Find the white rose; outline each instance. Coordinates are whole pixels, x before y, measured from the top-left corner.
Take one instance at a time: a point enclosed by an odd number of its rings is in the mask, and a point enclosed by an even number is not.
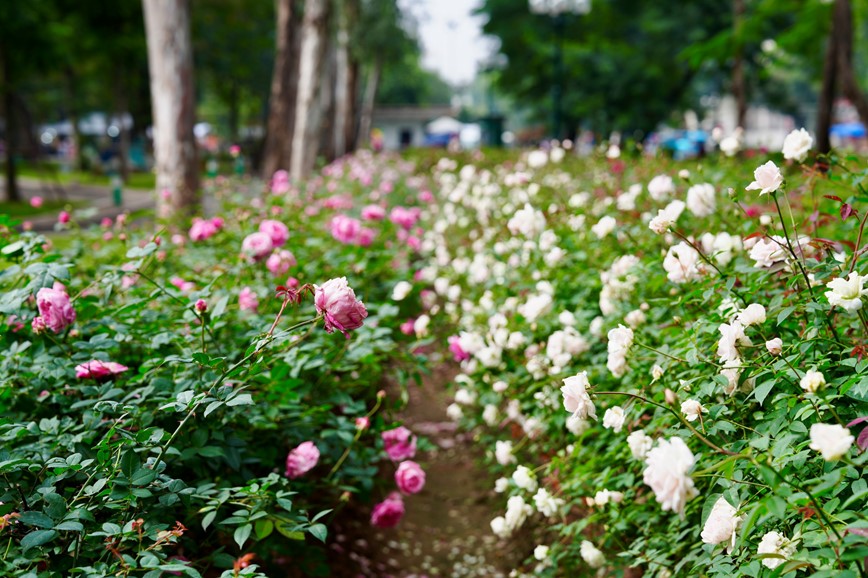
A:
[[[650,221],[649,226],[651,230],[659,235],[666,233],[675,223],[682,213],[685,207],[685,202],[678,200],[674,200],[668,204],[665,208],[658,211],[658,215]]]
[[[534,550],[534,558],[538,561],[543,561],[547,559],[549,554],[549,547],[545,545],[537,545]]]
[[[572,413],[574,418],[585,419],[589,417],[596,419],[596,412],[595,407],[587,391],[589,384],[586,372],[581,372],[576,375],[563,380],[564,385],[560,389],[563,396],[563,403],[566,410]]]
[[[777,191],[783,183],[783,176],[780,170],[773,161],[769,161],[756,169],[754,173],[754,181],[746,187],[746,190],[759,190],[761,195],[769,194]]]
[[[731,505],[721,496],[715,503],[707,519],[701,534],[702,541],[707,544],[715,545],[727,542],[730,542],[729,548],[734,547],[737,527],[741,519],[736,514],[736,509]]]
[[[595,225],[591,227],[591,230],[597,238],[602,239],[611,233],[615,228],[617,224],[616,220],[610,216],[603,216]]]
[[[705,217],[714,214],[716,207],[716,193],[713,185],[708,183],[704,183],[695,185],[689,188],[687,194],[687,201],[686,205],[689,211],[694,215],[698,217]]]
[[[633,457],[638,460],[644,460],[646,457],[653,444],[653,439],[642,430],[634,430],[627,438],[627,442]]]
[[[782,354],[783,343],[781,338],[774,338],[764,343],[767,349],[770,354],[776,356]]]
[[[706,413],[707,409],[702,406],[698,401],[690,399],[681,403],[681,412],[685,415],[687,420],[692,422],[699,418],[702,413]]]
[[[605,562],[605,555],[590,542],[586,540],[581,542],[580,551],[581,556],[588,565],[593,568],[600,568]]]
[[[407,297],[412,290],[413,287],[412,284],[406,281],[400,281],[394,286],[392,294],[392,299],[395,301],[401,301]]]
[[[810,448],[820,452],[826,461],[833,461],[838,459],[845,455],[850,449],[854,441],[854,437],[850,433],[848,429],[836,424],[818,424],[812,425],[810,432]]]
[[[737,319],[745,326],[765,323],[766,319],[766,309],[760,304],[749,304],[748,307],[739,314]]]
[[[865,283],[868,279],[868,275],[863,276],[854,271],[849,274],[847,278],[836,278],[825,285],[830,290],[824,293],[826,297],[832,306],[839,306],[849,313],[854,313],[863,307],[862,297],[868,294],[868,288],[865,287]]]
[[[800,128],[789,133],[785,138],[782,149],[784,158],[788,160],[795,160],[799,162],[804,161],[813,144],[813,139],[810,135],[804,128]]]
[[[604,427],[612,430],[618,434],[621,430],[625,422],[625,414],[623,409],[619,406],[615,406],[608,409],[604,415],[603,422]]]
[[[683,518],[686,502],[697,495],[693,481],[689,474],[695,463],[696,459],[684,441],[677,437],[673,437],[669,440],[660,440],[657,446],[649,451],[646,460],[647,466],[643,473],[644,482],[654,491],[657,500],[663,510],[676,512]]]
[[[821,372],[814,370],[808,370],[800,381],[800,387],[808,393],[815,393],[826,384],[825,377]]]
[[[519,465],[513,474],[512,479],[518,487],[532,493],[536,491],[538,486],[537,482],[532,471],[525,466]]]
[[[505,466],[516,461],[515,458],[512,454],[512,443],[509,441],[496,441],[495,450],[495,456],[498,463]]]
[[[655,201],[664,201],[675,189],[672,178],[667,175],[657,175],[649,182],[647,187],[650,195]]]
[[[763,536],[757,550],[758,554],[773,555],[776,557],[771,557],[763,558],[762,564],[769,569],[774,569],[781,565],[795,553],[796,548],[794,542],[790,540],[781,534],[775,531],[770,531]]]

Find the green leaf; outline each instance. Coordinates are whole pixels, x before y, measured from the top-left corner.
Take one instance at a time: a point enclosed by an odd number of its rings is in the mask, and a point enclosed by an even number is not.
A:
[[[289,526],[286,522],[276,521],[275,527],[280,534],[289,539],[294,540],[304,540],[304,532],[296,530],[297,526]]]
[[[148,484],[155,480],[158,474],[152,469],[142,467],[139,469],[131,476],[130,481],[133,485],[139,486],[143,486]]]
[[[203,530],[207,529],[216,517],[217,512],[218,511],[214,510],[207,513],[203,518],[202,522],[202,526]]]
[[[254,404],[251,395],[247,393],[243,393],[236,396],[226,402],[226,406],[252,405]]]
[[[63,497],[56,493],[53,492],[43,495],[43,500],[45,504],[44,510],[50,517],[56,520],[62,519],[66,514],[67,510],[67,506]]]
[[[327,527],[323,524],[314,524],[308,528],[308,532],[318,539],[322,542],[325,542],[327,537]]]
[[[253,529],[252,524],[246,524],[236,528],[233,536],[236,543],[238,544],[239,548],[243,548],[244,543],[246,542],[250,535]]]
[[[24,511],[26,512],[21,512],[18,519],[23,523],[29,526],[32,526],[44,528],[53,528],[55,524],[51,518],[42,512],[34,511]]]
[[[785,308],[778,314],[777,321],[777,325],[779,325],[791,315],[796,309],[796,307],[791,306]]]
[[[83,526],[80,522],[72,521],[65,521],[61,522],[55,526],[55,529],[61,531],[73,531],[80,532],[84,530]]]
[[[223,402],[218,400],[219,401],[214,401],[209,404],[206,408],[204,412],[204,417],[206,417],[221,406],[223,405]]]
[[[41,546],[53,540],[58,534],[58,532],[54,530],[36,530],[26,535],[21,541],[21,548],[25,551],[35,547]]]
[[[269,536],[273,532],[274,528],[274,522],[269,519],[260,519],[255,524],[255,530],[257,539],[261,540]]]
[[[774,386],[776,382],[775,380],[767,380],[760,385],[754,390],[753,394],[759,404],[762,406],[764,401]]]

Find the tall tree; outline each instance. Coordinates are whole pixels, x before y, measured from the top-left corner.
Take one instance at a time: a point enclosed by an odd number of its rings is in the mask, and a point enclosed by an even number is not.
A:
[[[299,43],[298,36],[300,20],[295,9],[294,0],[277,0],[275,58],[270,93],[265,145],[262,166],[262,176],[269,179],[277,169],[288,170],[290,164],[295,107],[295,96],[297,85],[297,56]]]
[[[831,27],[827,42],[826,53],[817,117],[817,150],[821,153],[829,153],[831,146],[829,135],[831,128],[835,89],[839,83],[842,93],[856,109],[863,124],[868,127],[868,102],[859,85],[853,60],[853,22],[851,0],[835,0],[832,12]]]
[[[329,5],[329,0],[306,0],[301,29],[301,42],[298,65],[298,86],[296,94],[295,113],[292,141],[292,150],[290,164],[290,176],[295,179],[301,179],[307,176],[313,169],[318,148],[319,111],[317,99],[321,84],[321,65],[323,61],[326,45],[327,21]]]
[[[191,211],[198,203],[199,177],[196,146],[193,130],[195,119],[192,48],[190,29],[189,0],[143,0],[149,65],[154,131],[154,142],[159,212],[163,217]]]

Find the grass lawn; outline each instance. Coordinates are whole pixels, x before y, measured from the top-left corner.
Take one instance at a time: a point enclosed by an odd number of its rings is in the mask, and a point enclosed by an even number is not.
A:
[[[43,205],[38,208],[32,207],[29,202],[13,203],[4,201],[0,202],[0,214],[23,218],[49,214],[55,214],[64,209],[75,209],[84,206],[83,201],[44,200]]]
[[[17,165],[19,175],[23,177],[35,178],[47,182],[56,182],[62,185],[75,184],[106,186],[111,185],[110,176],[87,171],[62,171],[56,163],[43,163],[37,164],[21,162]],[[143,189],[151,189],[155,187],[155,174],[148,172],[136,172],[131,173],[126,186],[130,188]],[[5,171],[0,171],[0,174],[5,174]]]

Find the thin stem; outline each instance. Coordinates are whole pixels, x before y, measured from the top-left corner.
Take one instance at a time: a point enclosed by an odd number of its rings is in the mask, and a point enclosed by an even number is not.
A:
[[[685,420],[681,414],[669,406],[657,403],[637,394],[622,392],[596,391],[595,394],[602,395],[626,396],[641,400],[646,403],[662,408],[670,412],[701,441],[714,450],[722,454],[731,456],[742,455],[738,453],[723,449],[709,440],[703,435],[698,432],[690,423]]]
[[[649,350],[663,356],[678,362],[683,363],[687,363],[687,361],[683,359],[676,357],[659,350],[637,341],[634,341],[634,344]]]

